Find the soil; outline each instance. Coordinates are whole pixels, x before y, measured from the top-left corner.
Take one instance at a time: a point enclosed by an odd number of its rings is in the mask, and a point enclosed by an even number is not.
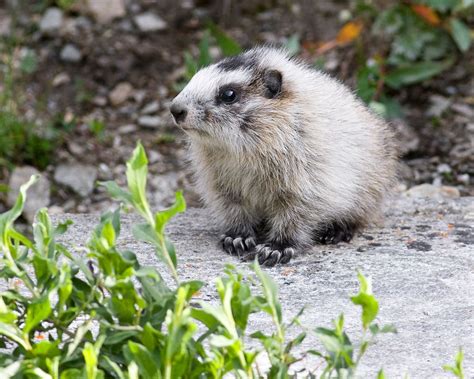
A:
[[[8,4],[0,5],[0,25],[10,19],[14,23],[9,32],[19,37],[23,46],[33,50],[38,58],[38,69],[23,81],[19,90],[24,96],[23,112],[27,117],[45,122],[58,115],[68,121],[73,120],[74,128],[66,133],[53,161],[44,173],[53,180],[55,168],[66,161],[99,166],[98,179],[125,182],[124,164],[138,140],[142,141],[150,155],[151,191],[164,191],[163,195],[151,197],[154,206],[163,206],[170,202],[175,189],[183,186],[189,205],[199,205],[198,197],[192,190],[185,162],[185,136],[173,126],[167,107],[176,94],[175,85],[184,72],[184,51],[195,54],[207,20],[212,19],[245,48],[258,43],[281,43],[295,33],[303,41],[319,42],[333,39],[342,25],[340,19],[341,11],[349,8],[348,1],[262,1],[222,2],[182,0],[175,1],[125,0],[126,15],[107,23],[96,21],[84,4],[65,12],[62,26],[54,32],[44,34],[37,25],[45,13],[47,1],[25,2],[10,0]],[[474,195],[474,55],[472,50],[448,72],[422,85],[409,87],[393,94],[403,105],[405,118],[392,121],[399,133],[404,153],[400,179],[406,188],[426,181],[457,186],[463,195]],[[51,204],[59,212],[100,212],[111,204],[100,188],[84,199],[54,183]],[[324,57],[326,70],[354,88],[356,54],[353,46],[330,50]],[[158,31],[140,31],[134,21],[134,16],[151,11],[167,22],[167,29]],[[127,100],[117,105],[111,104],[110,95],[118,83],[129,83],[132,89]],[[139,120],[146,105],[158,101],[158,108],[150,112],[157,122],[155,127],[141,127]],[[59,55],[66,44],[74,45],[82,55],[78,62],[66,61]],[[106,127],[103,137],[95,135],[87,125],[93,120],[102,120]],[[449,102],[449,107],[433,117],[430,112],[437,112],[436,95]],[[219,52],[212,47],[211,52],[217,59]]]

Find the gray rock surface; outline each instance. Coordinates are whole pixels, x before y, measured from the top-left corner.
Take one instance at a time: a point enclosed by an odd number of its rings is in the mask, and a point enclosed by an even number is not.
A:
[[[52,7],[46,10],[40,21],[39,26],[40,31],[44,33],[51,33],[57,31],[61,26],[63,22],[63,13],[61,9]]]
[[[278,282],[285,320],[289,320],[305,305],[306,309],[301,318],[301,323],[307,327],[330,326],[330,321],[344,311],[348,333],[355,343],[360,337],[360,309],[350,303],[349,296],[358,290],[356,269],[372,277],[374,292],[380,303],[379,322],[394,323],[398,329],[398,335],[382,335],[361,362],[359,378],[375,378],[377,370],[383,366],[387,378],[401,378],[408,372],[411,378],[451,378],[440,366],[451,362],[460,345],[464,349],[466,378],[474,377],[474,219],[469,215],[473,208],[474,198],[442,199],[398,198],[392,202],[383,227],[368,229],[354,239],[352,243],[333,246],[315,246],[311,252],[297,257],[287,265],[265,270]],[[211,215],[203,209],[189,209],[186,213],[177,217],[168,227],[168,232],[178,251],[179,273],[182,280],[199,279],[210,283],[222,273],[225,264],[232,263],[247,272],[249,266],[217,249],[218,230]],[[151,248],[134,240],[130,232],[132,223],[138,220],[133,216],[123,216],[121,243],[137,253],[142,264],[163,267],[156,259]],[[66,238],[69,243],[82,247],[99,219],[98,215],[60,215],[60,219],[70,218],[75,222]],[[272,327],[268,318],[254,318],[251,322],[251,330],[268,330]],[[311,357],[297,364],[310,370],[322,366],[321,359]],[[217,297],[211,283],[201,291],[202,299],[212,301]],[[310,337],[303,343],[304,348],[321,347],[316,338]],[[290,334],[294,336],[299,331],[295,329]]]
[[[67,44],[61,49],[60,56],[61,60],[68,62],[76,63],[80,61],[82,58],[82,54],[81,52],[75,45],[71,44]]]
[[[152,32],[164,30],[168,27],[167,22],[157,15],[151,12],[147,12],[138,15],[133,18],[138,28],[142,32]]]
[[[104,24],[108,23],[117,18],[122,17],[126,15],[126,9],[125,4],[123,0],[106,0],[108,1],[100,0],[87,0],[87,6],[89,11],[95,18],[98,22]]]
[[[78,194],[84,197],[92,193],[97,175],[97,170],[94,166],[79,164],[60,164],[56,169],[54,175],[54,179],[57,183],[68,187]]]
[[[43,174],[35,184],[30,187],[24,209],[23,214],[28,221],[32,222],[36,213],[40,208],[47,207],[50,202],[50,188],[51,186],[49,181]],[[24,166],[22,167],[16,167],[11,176],[9,182],[9,191],[7,200],[7,204],[10,208],[13,206],[17,198],[21,186],[29,180],[32,175],[42,175],[39,171],[33,167],[29,166]]]

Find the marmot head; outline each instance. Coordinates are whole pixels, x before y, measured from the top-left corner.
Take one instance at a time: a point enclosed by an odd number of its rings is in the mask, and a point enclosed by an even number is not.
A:
[[[263,47],[253,49],[239,55],[227,58],[217,63],[202,69],[196,74],[178,96],[173,100],[170,109],[176,123],[180,127],[197,143],[217,145],[240,151],[251,149],[268,140],[276,133],[283,132],[277,130],[279,126],[290,122],[288,108],[291,101],[291,79],[298,68],[298,64],[292,61],[284,51]]]

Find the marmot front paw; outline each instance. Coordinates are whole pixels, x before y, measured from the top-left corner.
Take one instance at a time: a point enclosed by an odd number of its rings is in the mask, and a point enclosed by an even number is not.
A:
[[[231,255],[237,255],[238,257],[242,257],[251,251],[255,249],[256,244],[254,236],[249,236],[245,237],[241,236],[234,237],[229,235],[223,234],[220,238],[220,242],[224,251]]]
[[[288,247],[275,249],[269,244],[260,244],[255,247],[255,249],[243,257],[243,260],[248,261],[253,260],[257,257],[259,264],[264,266],[271,267],[275,266],[277,263],[284,264],[288,263],[295,254],[295,249],[292,247]]]

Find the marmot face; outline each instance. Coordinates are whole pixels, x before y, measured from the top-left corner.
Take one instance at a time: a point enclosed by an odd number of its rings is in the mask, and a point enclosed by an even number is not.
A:
[[[286,122],[286,114],[283,110],[284,102],[288,95],[289,88],[281,72],[270,65],[263,65],[256,53],[251,51],[240,55],[226,59],[218,63],[200,70],[177,97],[173,101],[170,109],[176,122],[189,136],[196,143],[219,146],[238,153],[248,151],[257,148],[262,142],[271,138],[272,128],[277,128]]]

